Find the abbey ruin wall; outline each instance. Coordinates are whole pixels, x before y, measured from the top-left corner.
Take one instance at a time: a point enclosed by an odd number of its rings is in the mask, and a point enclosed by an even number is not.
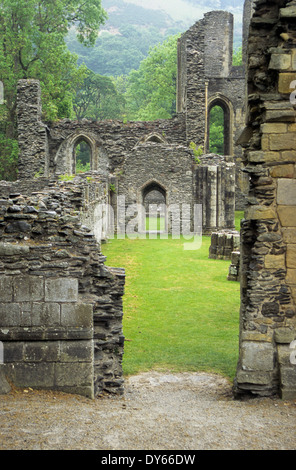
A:
[[[248,114],[245,143],[245,170],[250,178],[250,188],[244,220],[241,227],[241,308],[240,331],[240,355],[236,379],[237,393],[249,392],[266,395],[280,391],[282,397],[286,399],[295,398],[296,388],[296,372],[292,346],[296,336],[296,260],[295,256],[296,238],[295,228],[296,180],[295,164],[296,160],[296,147],[295,132],[296,108],[291,96],[293,89],[293,82],[296,78],[295,45],[296,8],[295,1],[260,1],[255,2],[255,11],[251,20],[247,54],[248,60]]]

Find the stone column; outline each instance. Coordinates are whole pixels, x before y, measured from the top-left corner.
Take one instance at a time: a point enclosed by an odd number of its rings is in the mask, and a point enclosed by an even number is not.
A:
[[[38,80],[20,80],[18,84],[17,93],[17,115],[18,133],[19,155],[19,174],[18,172],[19,179],[32,179],[37,174],[40,176],[47,176],[49,164],[48,157],[48,143],[46,127],[41,120],[41,111],[42,113],[40,84]]]
[[[241,296],[240,351],[236,380],[236,393],[249,393],[261,395],[280,394],[283,399],[296,399],[296,362],[293,353],[296,336],[296,157],[296,108],[291,99],[296,72],[295,48],[296,2],[280,2],[261,1],[256,4],[254,16],[251,21],[248,48],[248,128],[250,132],[250,139],[246,146],[245,155],[245,171],[250,175],[250,187],[248,201],[241,230],[242,249],[241,254]]]

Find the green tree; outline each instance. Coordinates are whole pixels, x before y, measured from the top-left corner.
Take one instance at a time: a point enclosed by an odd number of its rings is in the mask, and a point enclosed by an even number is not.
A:
[[[78,88],[73,102],[73,106],[77,119],[87,118],[97,120],[122,118],[125,100],[121,94],[117,92],[115,84],[111,77],[108,77],[100,75],[88,70],[87,75],[82,85]]]
[[[134,70],[129,74],[126,93],[127,107],[127,115],[129,120],[145,120],[166,119],[170,118],[174,115],[176,106],[176,87],[177,65],[177,39],[180,35],[173,35],[163,42],[150,49],[148,56],[142,61],[138,70]]]
[[[242,64],[242,47],[239,47],[238,49],[234,51],[233,58],[233,65],[236,66],[241,66]]]
[[[214,153],[222,155],[224,154],[224,113],[223,109],[219,106],[214,106],[210,112],[210,132],[209,149],[210,153]]]

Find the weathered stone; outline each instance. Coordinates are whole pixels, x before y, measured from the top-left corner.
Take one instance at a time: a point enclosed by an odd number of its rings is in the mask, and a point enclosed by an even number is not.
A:
[[[278,180],[277,203],[281,205],[291,206],[296,205],[296,179],[287,181],[286,179],[278,179]]]
[[[270,171],[271,176],[277,178],[294,178],[295,174],[295,165],[293,164],[287,164],[283,165],[278,165],[271,168]]]
[[[88,304],[82,304],[64,303],[61,307],[61,324],[65,326],[76,326],[77,328],[81,327],[88,328],[92,328],[93,324],[93,309],[92,305]]]
[[[276,329],[274,333],[274,339],[276,343],[285,344],[290,344],[295,338],[295,331],[291,328],[286,327],[282,327],[277,329]]]
[[[39,301],[44,300],[44,281],[41,277],[31,276],[16,276],[14,279],[14,288],[15,300],[18,302]]]
[[[60,278],[56,279],[45,279],[45,302],[77,302],[78,298],[78,280],[73,278]]]
[[[296,14],[296,6],[292,5],[280,9],[280,17],[285,18],[295,18]]]
[[[246,371],[260,371],[265,372],[274,370],[274,357],[273,346],[268,342],[253,342],[249,341],[242,344],[242,357],[241,359],[242,369]]]
[[[285,255],[266,255],[265,258],[264,264],[266,269],[284,269],[285,267]]]
[[[270,135],[269,139],[270,145],[270,149],[271,151],[296,149],[296,137],[295,133],[290,133],[278,134],[274,134]]]
[[[269,68],[275,70],[286,70],[290,69],[291,65],[291,55],[289,54],[271,54],[271,59],[269,64]]]
[[[286,255],[287,263],[287,267],[296,269],[296,244],[292,244],[294,245],[287,245],[287,257]]]
[[[295,207],[291,205],[289,206],[283,205],[279,205],[277,210],[281,224],[284,227],[296,227],[296,214]]]
[[[293,90],[291,88],[291,84],[295,79],[295,73],[280,73],[279,76],[279,86],[278,84],[279,93],[287,94],[291,94]]]
[[[3,365],[0,365],[0,394],[6,394],[10,392],[11,391],[11,387],[8,382],[6,378],[4,369]]]
[[[270,207],[262,206],[254,206],[256,205],[249,207],[245,210],[245,218],[248,219],[258,220],[263,219],[276,219],[276,213],[274,209]]]

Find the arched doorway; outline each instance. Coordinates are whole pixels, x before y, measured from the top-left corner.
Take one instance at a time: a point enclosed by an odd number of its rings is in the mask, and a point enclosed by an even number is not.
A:
[[[142,190],[142,203],[144,208],[143,212],[145,219],[142,223],[142,227],[145,227],[145,231],[149,233],[161,233],[167,231],[167,223],[166,200],[166,191],[164,187],[155,181],[150,181]]]
[[[209,99],[207,118],[206,153],[216,153],[222,155],[233,155],[233,112],[231,103],[227,98],[220,96],[216,96]]]

